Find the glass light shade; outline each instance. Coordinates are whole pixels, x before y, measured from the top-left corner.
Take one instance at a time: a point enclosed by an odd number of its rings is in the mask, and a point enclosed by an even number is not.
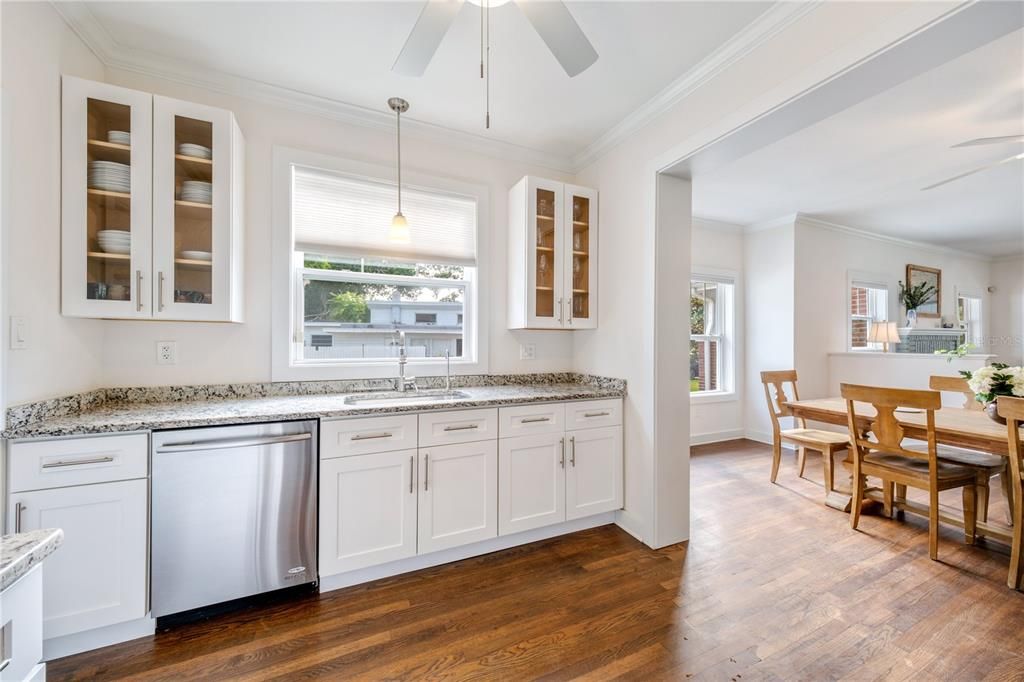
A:
[[[395,214],[392,220],[388,235],[389,242],[399,244],[406,244],[410,243],[410,234],[408,224],[404,215],[400,212]]]

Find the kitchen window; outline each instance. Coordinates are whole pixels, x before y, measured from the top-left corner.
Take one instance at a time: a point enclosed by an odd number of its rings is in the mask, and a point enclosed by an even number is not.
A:
[[[433,375],[444,372],[446,353],[451,359],[453,372],[483,371],[478,272],[481,260],[478,239],[480,204],[479,188],[441,181],[436,189],[403,180],[402,209],[410,224],[410,244],[396,244],[388,240],[388,229],[396,209],[396,188],[387,169],[349,163],[289,150],[275,150],[275,181],[288,214],[281,213],[288,233],[287,250],[290,256],[286,274],[288,288],[287,329],[275,319],[274,378],[285,379],[394,377],[401,344],[405,344],[410,374]],[[274,310],[283,312],[285,306],[279,301]]]
[[[878,351],[883,349],[882,344],[869,341],[872,325],[888,320],[888,288],[882,284],[853,280],[850,285],[849,294],[849,346],[851,350]]]
[[[735,284],[733,279],[720,276],[695,275],[690,288],[690,391],[692,396],[732,393],[734,372]]]

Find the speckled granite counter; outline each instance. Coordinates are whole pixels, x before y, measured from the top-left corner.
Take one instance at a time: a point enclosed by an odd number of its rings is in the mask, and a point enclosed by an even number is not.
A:
[[[81,434],[153,430],[200,426],[320,418],[329,418],[514,405],[527,403],[617,398],[625,395],[624,381],[595,379],[587,382],[489,385],[485,386],[455,386],[466,397],[413,404],[370,406],[345,403],[345,397],[361,392],[242,397],[182,398],[176,395],[170,400],[135,402],[128,400],[94,402],[75,412],[12,423],[2,436],[8,439],[69,436]]]
[[[51,554],[62,544],[64,535],[62,529],[41,529],[22,533],[3,536],[0,540],[0,591],[4,590]]]

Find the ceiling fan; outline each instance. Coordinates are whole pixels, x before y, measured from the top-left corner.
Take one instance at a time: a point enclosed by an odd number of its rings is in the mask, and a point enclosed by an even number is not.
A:
[[[988,170],[1018,160],[1024,160],[1024,152],[1022,152],[954,176],[923,188],[921,191],[930,190],[974,174]],[[973,139],[954,145],[950,148],[961,148],[996,144],[1017,143],[1024,143],[1024,135],[1012,135],[1008,136],[989,137]]]
[[[512,0],[525,15],[567,74],[573,77],[584,71],[597,60],[598,54],[576,22],[563,2],[554,0],[517,2]],[[428,0],[423,9],[392,68],[394,72],[409,76],[422,76],[446,33],[463,5],[463,0]],[[489,9],[505,4],[508,0],[467,0],[473,4]]]

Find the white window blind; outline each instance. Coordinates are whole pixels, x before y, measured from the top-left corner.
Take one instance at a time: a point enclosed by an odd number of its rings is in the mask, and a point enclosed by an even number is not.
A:
[[[353,177],[307,167],[293,166],[292,223],[296,250],[323,254],[368,257],[388,257],[418,262],[476,266],[476,201],[465,197],[402,187],[402,211],[409,223],[410,244],[395,244],[388,241],[388,231],[396,209],[396,188],[394,184]]]

